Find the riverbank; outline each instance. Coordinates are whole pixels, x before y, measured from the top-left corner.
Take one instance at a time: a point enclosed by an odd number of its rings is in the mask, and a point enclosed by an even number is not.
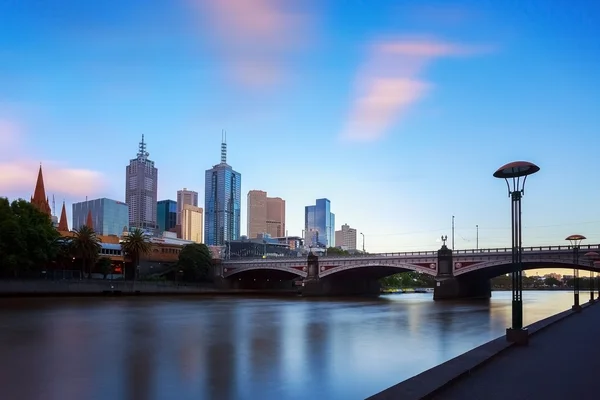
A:
[[[222,289],[213,284],[191,284],[172,282],[122,281],[88,280],[36,281],[27,281],[16,280],[12,281],[0,281],[0,298],[19,297],[73,297],[128,296],[176,296],[209,295],[274,295],[279,296],[283,295],[296,296],[298,292],[294,289],[253,290],[249,289]]]
[[[545,382],[557,382],[568,379],[564,376],[548,379],[546,374],[548,362],[556,359],[559,355],[564,358],[566,353],[573,355],[574,361],[560,361],[564,368],[580,376],[571,366],[580,363],[580,355],[586,353],[584,349],[580,351],[558,352],[552,351],[563,343],[581,342],[581,337],[569,327],[574,324],[583,325],[595,325],[600,318],[600,308],[594,308],[594,319],[585,321],[590,311],[585,310],[596,303],[583,304],[584,312],[580,313],[568,310],[536,322],[528,326],[530,345],[522,347],[507,342],[504,335],[482,345],[372,396],[368,400],[414,399],[479,398],[488,398],[494,393],[499,399],[506,398],[506,382],[525,382],[534,392],[529,396],[519,392],[522,398],[564,398],[569,396],[550,397],[539,390],[541,388],[549,388],[550,393],[556,393]],[[546,338],[542,347],[537,345],[537,334],[543,332],[552,325],[561,322],[556,330],[559,336],[550,341]],[[538,382],[533,383],[530,378],[522,374],[508,379],[504,376],[508,372],[518,370],[520,366],[537,374]],[[513,350],[519,359],[531,361],[534,357],[537,368],[525,367],[516,359],[509,362]],[[504,366],[495,366],[493,361],[502,356]],[[577,315],[577,323],[565,319]],[[584,370],[596,371],[596,364]],[[496,381],[498,390],[489,386]],[[490,368],[485,372],[479,373],[480,369]],[[548,335],[553,335],[554,330],[548,330]],[[514,393],[513,388],[508,385],[510,393]],[[577,383],[579,387],[591,387]],[[588,332],[596,331],[587,327]],[[590,340],[585,347],[594,341]],[[490,373],[490,369],[497,373]],[[503,385],[505,390],[500,390]]]

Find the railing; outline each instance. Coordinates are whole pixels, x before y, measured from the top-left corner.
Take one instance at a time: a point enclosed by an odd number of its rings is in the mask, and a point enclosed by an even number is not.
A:
[[[348,259],[359,258],[369,258],[400,257],[423,256],[437,256],[438,251],[413,251],[411,252],[377,253],[373,254],[360,254],[348,255],[336,254],[319,256],[319,259],[325,259],[344,258]],[[242,264],[246,263],[267,262],[292,262],[295,260],[306,260],[305,256],[299,256],[295,257],[252,258],[231,260],[223,260],[224,263],[232,264],[237,263]],[[469,254],[511,253],[513,248],[503,248],[473,249],[458,250],[454,250],[452,254],[458,254],[462,255]],[[523,252],[556,251],[572,251],[574,246],[568,245],[560,245],[556,246],[541,246],[523,247]],[[595,244],[591,245],[579,245],[579,251],[600,250],[600,244]]]

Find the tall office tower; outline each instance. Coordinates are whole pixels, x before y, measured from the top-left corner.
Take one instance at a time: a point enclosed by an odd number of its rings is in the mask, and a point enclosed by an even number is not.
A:
[[[330,212],[330,200],[323,198],[325,199],[317,199],[315,205],[307,206],[305,208],[305,244],[312,247],[330,247],[334,246],[334,237],[335,215]]]
[[[122,202],[106,198],[96,199],[72,204],[72,225],[73,229],[79,229],[81,226],[86,225],[93,228],[96,233],[103,236],[112,235],[120,236],[125,228],[128,224],[130,214],[128,205]],[[87,220],[91,217],[91,221]]]
[[[343,224],[340,231],[335,231],[335,247],[341,247],[345,250],[356,250],[357,238],[357,233],[356,229],[352,228],[347,224]]]
[[[256,238],[260,234],[267,233],[273,237],[280,237],[285,236],[285,200],[278,197],[276,198],[267,197],[267,193],[259,190],[252,190],[248,192],[247,201],[247,216],[248,220],[247,227],[247,233],[249,238]]]
[[[241,174],[233,170],[231,166],[226,163],[227,148],[225,136],[223,136],[221,147],[221,162],[205,172],[205,227],[204,232],[206,245],[224,245],[226,242],[239,239],[240,233],[241,205]]]
[[[130,164],[126,168],[126,202],[129,207],[129,226],[146,230],[155,234],[158,227],[157,222],[157,190],[158,170],[154,167],[154,162],[148,159],[149,154],[146,150],[146,145],[143,134],[142,139],[139,145],[139,149],[136,158],[130,160]]]
[[[198,192],[187,190],[187,187],[182,190],[177,190],[177,216],[176,225],[181,225],[181,213],[184,205],[186,204],[191,205],[197,207],[198,205]]]
[[[203,209],[199,207],[187,204],[183,206],[181,217],[181,235],[183,240],[189,240],[198,243],[203,243],[203,230],[204,226],[203,215]]]
[[[163,200],[157,202],[157,218],[158,232],[161,233],[165,231],[168,231],[176,226],[177,208],[177,203],[173,200]]]

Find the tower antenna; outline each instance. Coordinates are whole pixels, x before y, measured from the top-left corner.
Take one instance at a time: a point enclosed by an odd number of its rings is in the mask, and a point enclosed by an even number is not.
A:
[[[55,197],[53,193],[52,208],[53,208],[52,212],[54,216],[56,216],[55,201]]]
[[[227,153],[226,134],[226,130],[222,130],[222,134],[221,153],[221,163],[225,164],[226,163]]]

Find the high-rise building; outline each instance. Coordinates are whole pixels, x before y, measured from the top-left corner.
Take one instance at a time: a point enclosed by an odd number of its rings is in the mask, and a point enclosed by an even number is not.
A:
[[[187,187],[182,190],[177,190],[177,216],[176,225],[181,225],[181,214],[184,204],[192,205],[198,207],[198,192],[187,190]]]
[[[184,204],[181,215],[181,231],[182,239],[192,241],[198,243],[203,243],[203,230],[204,226],[203,215],[203,209],[199,207],[187,204]]]
[[[125,229],[127,228],[130,214],[128,205],[122,202],[106,198],[101,198],[72,204],[72,225],[73,229],[79,229],[81,226],[86,225],[94,229],[97,234],[105,236],[110,235],[115,235],[120,236]]]
[[[157,218],[158,232],[168,231],[176,226],[177,212],[177,202],[173,200],[163,200],[157,202]]]
[[[148,159],[149,154],[146,150],[146,145],[143,134],[142,139],[139,145],[139,149],[136,158],[130,160],[130,164],[126,168],[126,202],[129,207],[129,227],[138,228],[156,233],[158,227],[157,220],[157,190],[158,170],[154,167],[154,162]]]
[[[317,199],[315,205],[307,206],[305,208],[305,244],[312,247],[330,247],[334,246],[334,237],[335,215],[330,212],[330,200],[323,198],[325,199]]]
[[[252,190],[248,192],[247,201],[247,216],[248,220],[247,227],[247,232],[249,239],[257,238],[259,234],[267,233],[272,237],[280,237],[285,236],[285,200],[278,197],[276,198],[267,197],[267,193],[259,190]]]
[[[345,250],[356,250],[357,238],[357,233],[356,229],[352,228],[347,224],[343,224],[340,231],[335,231],[335,246],[343,248]]]
[[[227,148],[225,137],[223,137],[221,148],[221,162],[205,172],[205,244],[210,245],[223,245],[227,242],[238,239],[240,235],[241,205],[241,174],[233,170],[231,166],[226,163]]]

